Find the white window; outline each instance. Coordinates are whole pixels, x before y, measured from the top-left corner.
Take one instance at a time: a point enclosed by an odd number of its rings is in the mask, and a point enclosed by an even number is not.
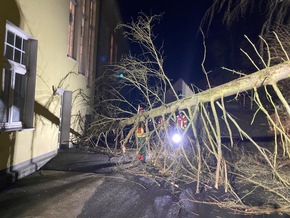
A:
[[[2,70],[0,74],[0,130],[27,128],[33,127],[34,96],[35,88],[37,42],[37,41],[7,20],[4,44],[4,55],[2,66]]]

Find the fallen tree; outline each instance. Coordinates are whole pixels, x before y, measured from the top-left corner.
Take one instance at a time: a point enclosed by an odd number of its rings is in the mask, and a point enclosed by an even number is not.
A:
[[[276,87],[276,83],[282,80],[286,79],[290,77],[290,60],[271,67],[266,68],[256,72],[249,75],[244,76],[240,78],[219,86],[212,88],[189,97],[183,99],[179,99],[174,102],[167,104],[162,105],[149,111],[145,111],[141,116],[137,114],[131,118],[127,118],[121,121],[120,123],[120,127],[128,125],[133,124],[137,121],[135,120],[140,120],[140,116],[152,118],[175,112],[178,110],[182,110],[196,105],[201,102],[205,103],[208,102],[219,100],[219,99],[234,95],[256,88],[263,86],[270,85]],[[290,109],[287,103],[283,105],[287,108],[288,115],[290,115]],[[283,104],[285,102],[280,94],[279,95]]]
[[[271,55],[268,56],[268,61],[264,61],[256,50],[264,69],[257,68],[257,72],[244,76],[223,85],[209,89],[183,99],[179,99],[170,81],[163,69],[162,51],[156,48],[153,42],[154,36],[152,30],[153,22],[159,20],[160,16],[148,17],[141,13],[137,21],[121,26],[128,30],[124,35],[139,44],[142,48],[143,53],[137,57],[132,55],[124,56],[120,63],[112,66],[98,80],[96,84],[97,90],[93,108],[95,108],[94,117],[87,140],[92,142],[94,146],[100,146],[101,141],[113,155],[120,146],[124,155],[128,155],[125,149],[128,145],[138,151],[138,143],[136,143],[135,130],[140,121],[146,122],[147,142],[150,159],[147,163],[155,168],[155,176],[163,178],[171,184],[194,184],[195,192],[199,193],[205,190],[223,188],[226,193],[230,193],[227,199],[218,198],[213,200],[220,206],[243,213],[263,213],[271,211],[275,202],[284,214],[290,212],[289,204],[290,200],[289,191],[290,182],[285,163],[290,157],[290,141],[288,132],[281,121],[281,114],[276,106],[277,102],[273,102],[273,95],[277,96],[286,117],[289,117],[290,111],[288,102],[281,91],[278,83],[289,78],[290,74],[290,59],[271,66]],[[241,93],[249,90],[253,90],[252,98],[255,103],[257,112],[261,111],[271,127],[274,137],[270,147],[263,147],[251,137],[251,133],[241,127],[236,118],[227,111],[225,98],[232,96],[233,100]],[[185,140],[177,146],[169,139],[172,125],[176,120],[176,110],[184,110],[189,121],[188,126],[182,131],[182,135]],[[267,193],[264,208],[252,207],[257,206],[244,200],[247,196],[255,194],[256,186]],[[235,129],[238,133],[242,142],[245,138],[255,148],[255,152],[245,151],[237,145],[232,133]],[[134,92],[138,93],[146,110],[138,114],[138,103],[131,103],[129,96]],[[177,100],[166,105],[166,97],[164,93],[171,89]],[[222,123],[228,133],[229,143],[222,142]],[[264,90],[265,98],[274,112],[270,112],[268,107],[262,99],[259,88]],[[159,126],[155,121],[155,117],[162,117],[164,122]],[[138,174],[148,175],[148,173],[139,170],[130,172]],[[248,187],[246,192],[236,190],[245,185]],[[121,79],[116,75],[120,72],[125,75]],[[274,93],[269,93],[269,87],[273,88]],[[270,175],[265,181],[264,174]],[[251,162],[253,167],[248,167]],[[213,199],[207,199],[209,203]]]

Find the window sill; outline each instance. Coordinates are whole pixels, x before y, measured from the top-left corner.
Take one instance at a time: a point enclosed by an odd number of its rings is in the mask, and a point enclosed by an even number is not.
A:
[[[73,61],[76,62],[76,59],[73,57],[69,55],[67,55],[68,58]]]
[[[36,129],[34,128],[25,128],[21,127],[23,128],[16,128],[4,129],[0,129],[0,135],[1,133],[14,132],[19,132],[22,131],[20,132],[29,131],[33,131]]]

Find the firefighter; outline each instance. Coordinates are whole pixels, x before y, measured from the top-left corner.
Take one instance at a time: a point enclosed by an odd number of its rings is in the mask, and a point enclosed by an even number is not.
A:
[[[185,129],[187,126],[187,120],[186,116],[185,116],[183,111],[179,111],[178,115],[176,117],[176,122],[179,128],[180,127],[181,129]]]
[[[158,117],[157,121],[157,125],[160,126],[163,124],[163,119],[161,115],[160,117]]]
[[[145,126],[144,122],[140,122],[136,131],[137,141],[138,148],[138,152],[137,156],[142,163],[146,163],[147,148],[146,143],[146,139],[147,135],[145,131]]]

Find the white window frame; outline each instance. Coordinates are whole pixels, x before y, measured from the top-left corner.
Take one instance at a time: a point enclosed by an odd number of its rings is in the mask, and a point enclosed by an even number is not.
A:
[[[0,94],[5,94],[6,94],[6,98],[7,101],[5,106],[2,105],[2,116],[4,107],[6,115],[6,120],[0,120],[0,131],[7,131],[20,130],[26,128],[33,128],[34,104],[35,89],[36,71],[37,47],[37,41],[30,35],[26,33],[16,26],[10,22],[6,20],[6,27],[3,58],[2,69],[1,75]],[[21,110],[21,117],[18,119],[13,121],[13,112],[17,107],[15,106],[14,91],[21,87],[15,87],[16,78],[17,74],[24,76],[25,84],[23,91],[23,104],[19,110]],[[15,45],[9,45],[13,50],[12,58],[8,59],[6,56],[6,49],[8,45],[7,35],[8,31],[9,31],[19,38],[27,42],[25,48],[18,49]],[[20,57],[24,55],[27,57],[24,61],[20,58],[20,63],[15,62],[14,54],[16,50],[20,51],[21,53]],[[4,71],[11,73],[10,78],[10,82],[6,80],[6,84],[5,84]],[[8,90],[7,94],[4,92],[4,85]],[[8,88],[7,87],[7,84],[11,85]],[[0,96],[1,101],[1,95]]]

